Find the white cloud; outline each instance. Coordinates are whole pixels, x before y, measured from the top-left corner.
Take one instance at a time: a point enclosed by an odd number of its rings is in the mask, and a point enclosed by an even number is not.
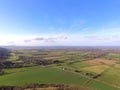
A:
[[[61,33],[45,34],[43,35],[44,34],[30,35],[0,35],[0,45],[24,45],[29,46],[27,45],[34,46],[51,46],[51,45],[55,46],[55,45],[59,46],[59,45],[80,46],[98,45],[118,45],[116,46],[120,45],[120,26],[113,25],[112,27],[110,26],[111,27],[106,26],[105,28],[105,25],[103,29],[103,27],[92,31],[90,28],[86,28],[86,27],[81,30],[81,31],[74,33]]]

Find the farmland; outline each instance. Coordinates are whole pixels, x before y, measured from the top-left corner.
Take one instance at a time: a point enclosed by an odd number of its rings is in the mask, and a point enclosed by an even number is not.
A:
[[[32,49],[27,49],[19,48],[21,49],[16,48],[8,49],[10,50],[10,54],[7,59],[2,60],[1,63],[1,69],[0,71],[2,72],[0,76],[0,86],[22,86],[26,85],[39,83],[37,84],[58,84],[58,85],[62,84],[66,85],[84,87],[89,90],[89,89],[96,90],[119,90],[120,88],[120,71],[119,73],[120,66],[119,59],[120,61],[119,55],[120,51],[115,49],[111,50],[112,49],[94,48],[81,48],[75,47],[77,48],[48,48],[36,49],[30,48]]]

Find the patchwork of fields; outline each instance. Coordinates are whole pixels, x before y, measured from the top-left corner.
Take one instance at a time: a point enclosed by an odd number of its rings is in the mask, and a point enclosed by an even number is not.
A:
[[[12,51],[9,58],[6,61],[7,63],[7,67],[4,66],[1,71],[5,72],[3,73],[5,74],[0,75],[0,85],[3,86],[21,86],[29,84],[39,83],[50,84],[59,84],[72,85],[76,85],[85,87],[89,88],[93,90],[120,90],[120,67],[119,54],[115,52],[107,51],[95,49],[96,50],[76,49],[43,49],[39,50],[35,49],[18,49],[20,50],[14,49],[16,50],[10,50]],[[2,63],[5,64],[6,64],[6,63]]]

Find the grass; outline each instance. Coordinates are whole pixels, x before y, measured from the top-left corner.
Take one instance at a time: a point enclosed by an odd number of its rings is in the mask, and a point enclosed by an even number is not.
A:
[[[58,67],[65,68],[71,71],[80,70],[84,67],[90,66],[90,65],[80,62],[77,62],[69,64],[65,63],[61,64],[62,65]]]
[[[104,73],[99,79],[111,84],[116,86],[120,87],[120,64],[116,64],[115,67],[111,68],[106,72],[104,72]]]
[[[92,88],[96,88],[98,90],[120,90],[120,89],[117,89],[109,86],[103,83],[100,83],[99,81],[99,83],[95,81],[92,81],[88,86]]]
[[[92,66],[84,67],[83,70],[91,72],[98,74],[102,73],[103,71],[109,68],[109,66],[105,65],[98,65],[96,66]]]
[[[31,68],[27,68],[15,69],[11,69],[5,70],[7,74],[0,77],[0,83],[1,81],[0,85],[22,85],[30,83],[58,83],[73,84],[81,84],[85,81],[87,80],[87,79],[78,75],[76,75],[72,73],[65,72],[61,70],[53,68],[44,68],[38,67],[35,67]],[[10,73],[13,72],[15,73]]]
[[[33,67],[26,68],[10,69],[5,69],[5,71],[7,74],[0,76],[0,85],[15,85],[19,86],[32,83],[46,83],[51,84],[49,83],[62,84],[79,85],[85,85],[85,87],[88,87],[86,86],[93,88],[100,90],[118,90],[118,89],[113,87],[106,84],[104,84],[100,82],[92,80],[92,81],[88,86],[88,84],[86,85],[84,83],[89,80],[88,78],[81,76],[78,74],[67,72],[56,68],[50,67],[42,68],[39,66],[35,66]]]
[[[77,69],[90,66],[91,65],[80,62],[76,62],[71,65],[72,66],[73,66],[77,68]]]

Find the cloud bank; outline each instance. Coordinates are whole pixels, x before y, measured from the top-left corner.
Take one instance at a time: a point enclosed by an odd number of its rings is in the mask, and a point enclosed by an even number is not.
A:
[[[10,35],[2,36],[1,34],[0,39],[0,45],[11,45],[28,46],[61,46],[59,45],[66,46],[119,46],[120,44],[120,27],[118,26],[108,27],[109,26],[100,28],[97,29],[92,31],[91,28],[86,28],[88,29],[82,28],[84,29],[80,32],[70,34],[72,33],[53,34],[43,35],[42,34],[38,35]],[[90,31],[92,32],[87,32],[87,30]]]

